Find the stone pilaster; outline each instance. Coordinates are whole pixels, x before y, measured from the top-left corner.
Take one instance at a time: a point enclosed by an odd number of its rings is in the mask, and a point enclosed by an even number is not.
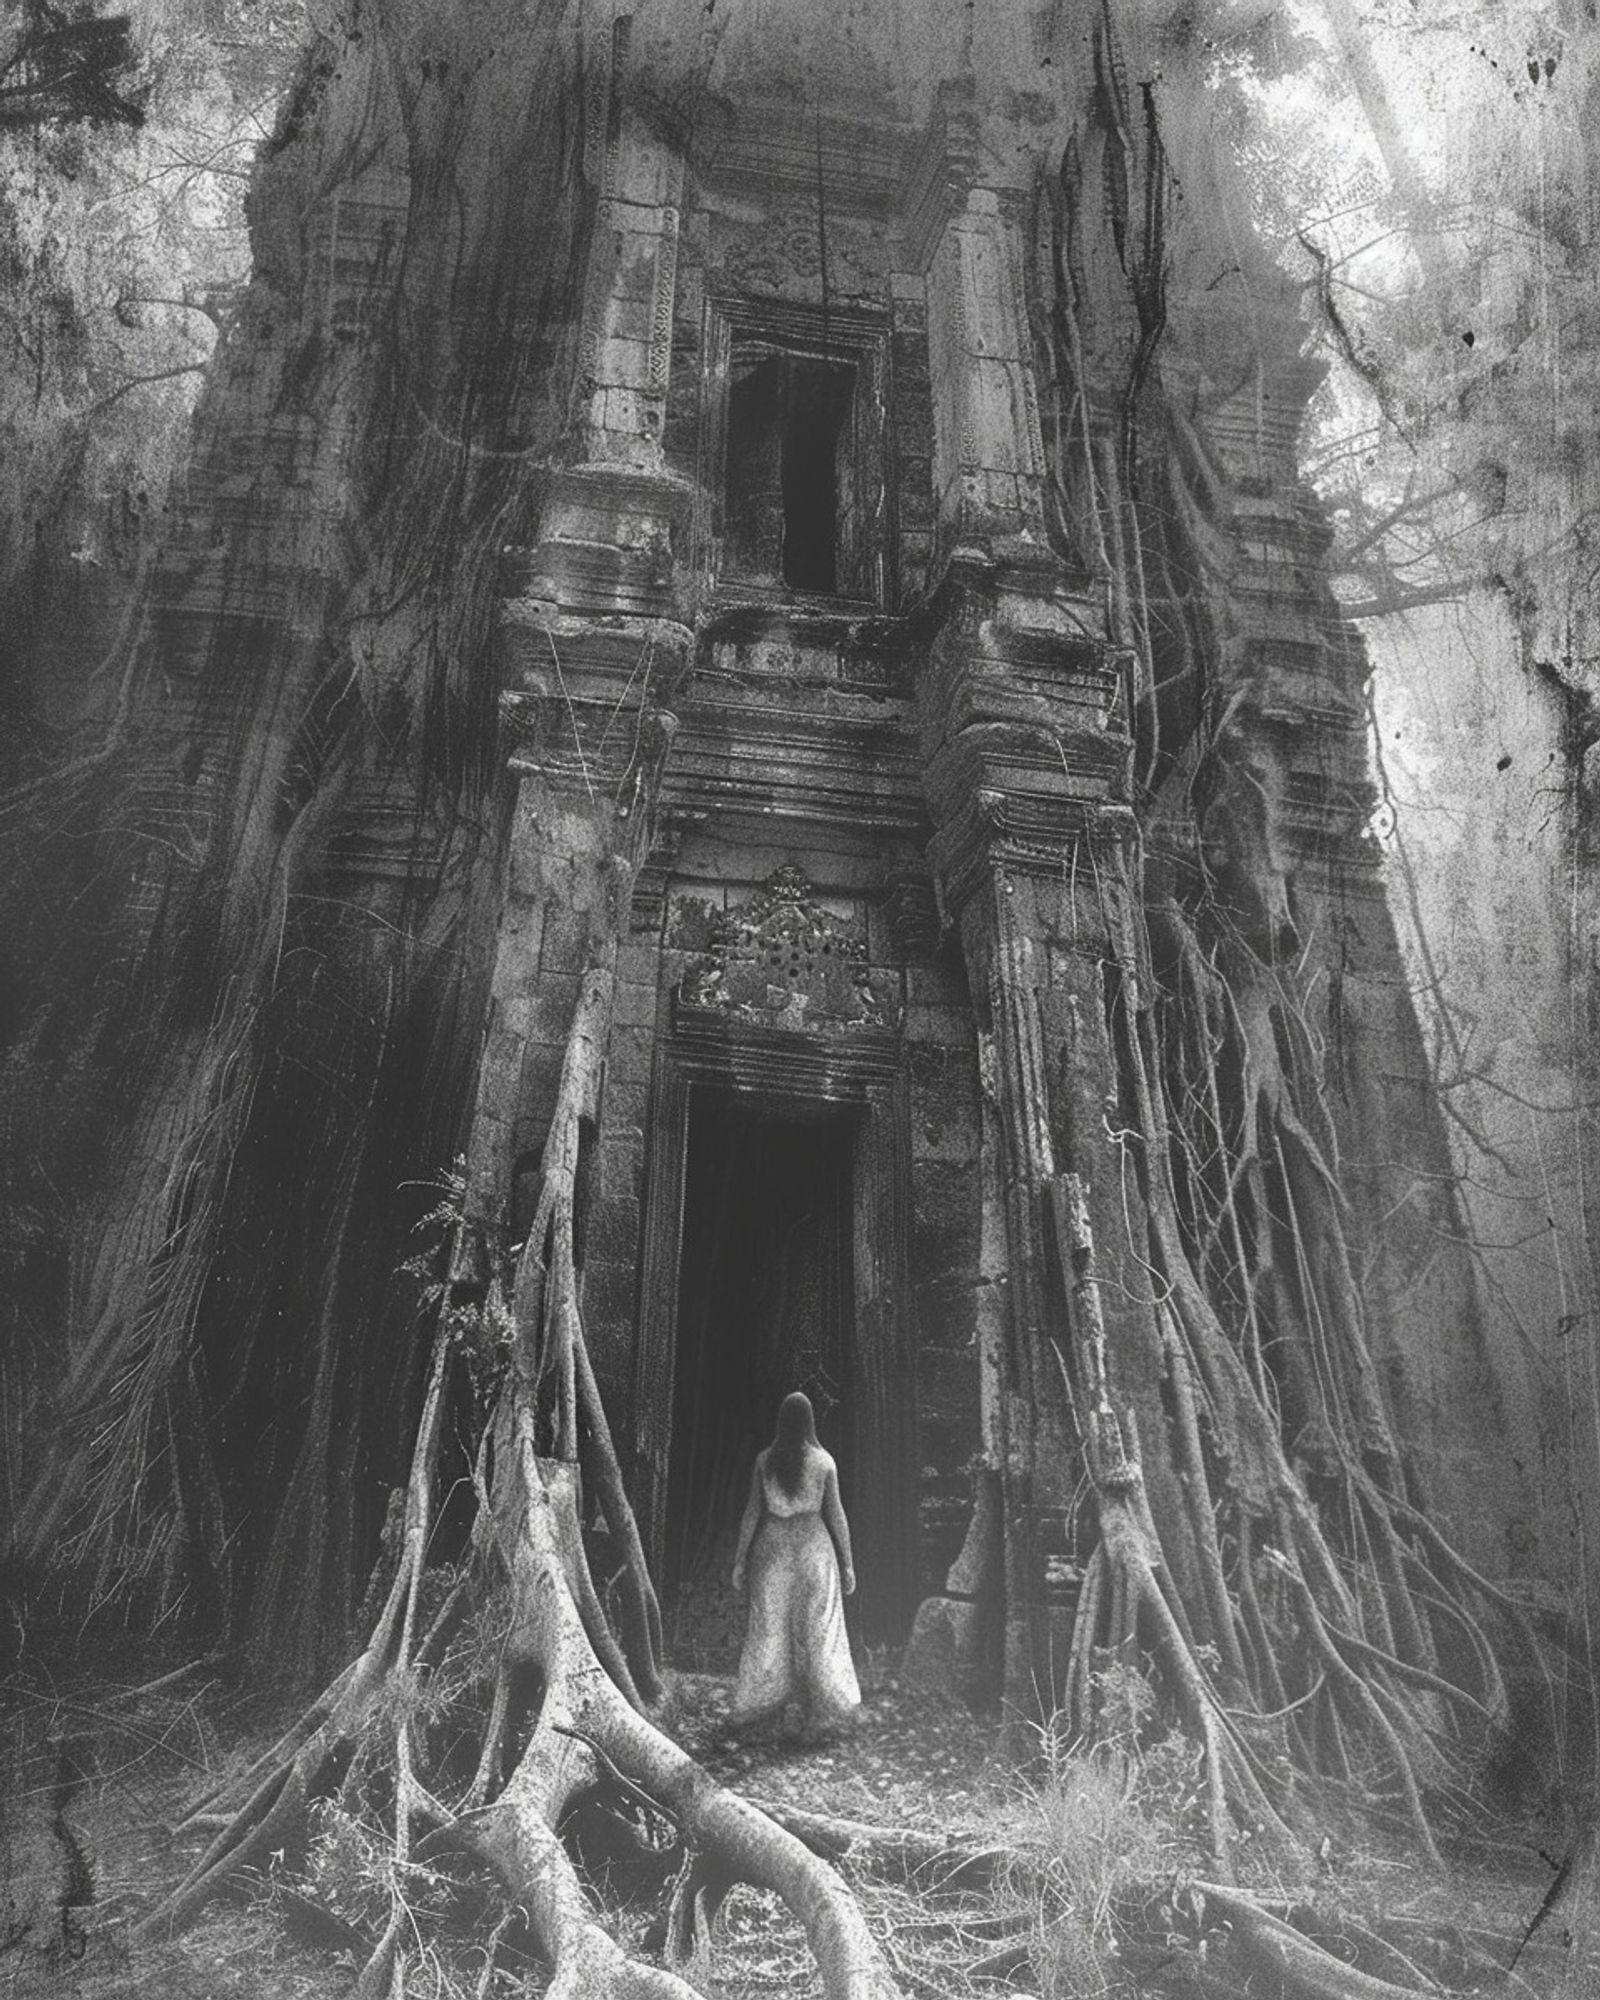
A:
[[[515,1179],[514,1163],[537,1148],[553,1097],[580,979],[593,965],[611,965],[626,935],[633,883],[650,850],[660,775],[675,727],[671,706],[689,671],[694,636],[681,614],[676,544],[689,514],[690,489],[665,467],[662,444],[670,359],[682,161],[627,101],[628,22],[620,21],[596,33],[588,65],[583,170],[596,198],[568,452],[547,474],[536,540],[506,551],[502,571],[503,727],[516,788],[488,1025],[470,1140],[469,1178],[480,1209]]]
[[[939,522],[945,547],[962,546],[973,540],[1016,537],[1044,548],[1044,459],[1023,288],[1020,197],[1014,190],[975,186],[958,194],[935,238],[927,274],[930,360],[935,419],[934,483]]]
[[[650,130],[631,107],[624,105],[615,114],[615,135],[608,146],[586,290],[579,387],[582,461],[660,472],[668,386],[683,170],[679,155]]]
[[[674,613],[675,542],[688,516],[691,497],[687,484],[667,471],[663,450],[671,358],[683,165],[680,155],[627,102],[627,21],[596,40],[586,112],[585,172],[596,189],[597,203],[585,281],[578,373],[573,400],[569,459],[548,476],[536,548],[515,556],[508,586],[514,599],[547,599],[569,613],[662,616]]]
[[[1040,551],[1019,561],[959,553],[948,566],[937,603],[940,619],[916,690],[926,789],[935,832],[929,849],[946,912],[957,923],[981,1028],[985,1309],[978,1328],[986,1457],[998,1472],[1005,1524],[1006,1692],[1015,1706],[1032,1704],[1070,1636],[1071,1499],[1080,1469],[1061,1365],[1072,1346],[1052,1234],[1052,1190],[1061,1172],[1083,1174],[1109,1236],[1116,1214],[1115,1172],[1101,1144],[1102,1102],[1115,1092],[1101,985],[1115,911],[1100,889],[1119,872],[1117,849],[1133,828],[1124,794],[1128,750],[1121,664],[1105,643],[1099,602],[1074,590],[1061,567]]]
[[[486,1031],[468,1146],[469,1207],[488,1220],[514,1179],[515,1161],[538,1144],[554,1093],[581,977],[595,965],[610,967],[626,928],[633,882],[649,846],[655,793],[676,723],[661,701],[683,653],[682,636],[648,625],[627,634],[638,660],[659,649],[665,665],[660,680],[629,701],[619,662],[589,659],[552,613],[535,613],[549,641],[549,666],[543,674],[524,668],[502,704],[516,786]],[[505,620],[514,640],[526,637],[527,606],[511,605]]]

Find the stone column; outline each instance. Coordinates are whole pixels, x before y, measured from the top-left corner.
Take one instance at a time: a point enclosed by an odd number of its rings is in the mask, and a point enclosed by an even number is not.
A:
[[[978,185],[957,195],[938,234],[927,273],[930,366],[935,410],[934,492],[947,547],[1016,536],[1044,548],[1044,458],[1023,290],[1020,192]]]
[[[474,1204],[484,1209],[502,1195],[518,1153],[539,1145],[581,977],[625,935],[633,879],[648,851],[657,781],[674,725],[669,706],[688,669],[693,640],[675,594],[674,537],[688,516],[689,490],[665,471],[661,447],[670,347],[682,162],[626,102],[628,22],[620,21],[595,36],[586,92],[584,170],[597,195],[568,455],[549,470],[536,542],[506,551],[502,581],[503,710],[517,792],[507,850],[503,913],[469,1154]]]
[[[1061,1364],[1073,1351],[1052,1226],[1053,1188],[1065,1172],[1086,1179],[1112,1255],[1121,1244],[1117,1186],[1102,1144],[1105,1100],[1115,1092],[1102,989],[1115,905],[1101,890],[1119,874],[1119,847],[1133,825],[1121,795],[1127,753],[1118,662],[1096,635],[1097,606],[1073,592],[1059,567],[1043,556],[1026,566],[966,555],[951,563],[940,596],[943,617],[917,688],[926,791],[935,828],[931,854],[947,913],[958,925],[981,1029],[985,1310],[978,1330],[986,1458],[999,1475],[1004,1536],[1005,1684],[1008,1700],[1024,1713],[1047,1699],[1070,1638],[1072,1555],[1066,1517],[1081,1467]]]
[[[625,105],[616,116],[616,134],[608,148],[586,291],[579,386],[583,461],[660,472],[668,379],[683,168],[681,159]]]
[[[1133,825],[1125,800],[1128,748],[1122,666],[1107,643],[1105,606],[1051,550],[1044,523],[1044,464],[1023,282],[1022,193],[977,182],[982,155],[968,101],[951,91],[941,105],[940,159],[927,170],[923,232],[933,404],[938,556],[937,625],[916,690],[925,788],[935,831],[930,854],[947,916],[958,925],[979,1021],[983,1095],[983,1296],[978,1336],[985,1451],[1003,1533],[996,1534],[993,1505],[981,1505],[950,1587],[982,1605],[1004,1594],[1004,1692],[1019,1712],[1047,1706],[1070,1644],[1072,1556],[1068,1513],[1081,1465],[1062,1362],[1073,1353],[1052,1222],[1058,1178],[1078,1174],[1114,1254],[1123,1236],[1103,1139],[1104,1102],[1115,1088],[1103,993],[1113,900],[1101,894]]]
[[[542,1141],[582,976],[597,967],[612,975],[637,871],[648,851],[656,788],[676,722],[657,702],[635,702],[613,730],[619,748],[596,750],[597,676],[575,655],[545,676],[527,672],[503,700],[516,790],[508,841],[490,1003],[468,1146],[469,1213],[493,1222],[510,1193],[514,1162]],[[681,643],[646,632],[641,645],[682,651]],[[618,718],[616,690],[608,717]]]
[[[627,101],[628,24],[625,19],[596,41],[586,108],[585,173],[596,188],[597,206],[583,294],[583,317],[568,459],[549,470],[537,545],[511,584],[513,597],[550,599],[572,613],[674,615],[674,543],[689,516],[691,490],[666,471],[663,447],[671,348],[683,162]]]

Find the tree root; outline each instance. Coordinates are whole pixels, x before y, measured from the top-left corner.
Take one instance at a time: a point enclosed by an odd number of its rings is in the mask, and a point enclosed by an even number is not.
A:
[[[1290,1770],[1367,1782],[1370,1758],[1390,1775],[1424,1854],[1440,1859],[1422,1797],[1472,1732],[1493,1732],[1505,1717],[1506,1683],[1477,1612],[1489,1608],[1538,1651],[1516,1602],[1463,1561],[1417,1507],[1395,1498],[1404,1461],[1367,1336],[1333,1149],[1333,1126],[1319,1093],[1318,1041],[1292,974],[1226,925],[1214,958],[1206,954],[1186,912],[1168,898],[1150,906],[1132,875],[1110,878],[1112,948],[1119,974],[1111,1029],[1131,1128],[1124,1199],[1133,1258],[1148,1277],[1165,1376],[1157,1422],[1181,1498],[1182,1520],[1154,1520],[1139,1468],[1133,1409],[1118,1393],[1103,1317],[1086,1185],[1078,1172],[1056,1174],[1047,1188],[1068,1338],[1057,1357],[1084,1451],[1100,1531],[1087,1556],[1055,1728],[1069,1739],[1092,1740],[1098,1727],[1099,1660],[1148,1663],[1201,1750],[1209,1844],[1224,1875],[1237,1824],[1289,1840]],[[1158,927],[1170,987],[1152,999],[1148,927]],[[1283,1404],[1289,1404],[1303,1461],[1290,1462]],[[1463,1688],[1441,1664],[1460,1661],[1475,1685]],[[1184,1552],[1180,1571],[1165,1559],[1163,1536]],[[1264,1740],[1281,1753],[1264,1764]]]
[[[543,1185],[513,1286],[510,1350],[477,1455],[476,1594],[502,1593],[510,1621],[491,1689],[474,1706],[484,1723],[471,1775],[452,1804],[447,1780],[424,1776],[430,1630],[417,1639],[419,1598],[433,1517],[434,1465],[453,1337],[448,1306],[442,1318],[410,1475],[398,1569],[368,1646],[294,1726],[226,1793],[198,1803],[208,1824],[226,1809],[232,1816],[178,1889],[142,1926],[144,1936],[179,1929],[245,1869],[304,1834],[308,1806],[382,1736],[392,1788],[391,1879],[398,1885],[409,1865],[454,1849],[491,1870],[552,1968],[552,2000],[691,2000],[693,1990],[675,1971],[628,1955],[601,1925],[557,1829],[575,1800],[609,1779],[674,1822],[688,1850],[664,1938],[669,1954],[688,1955],[732,1884],[743,1880],[777,1893],[803,1924],[829,2000],[898,2000],[898,1986],[846,1883],[804,1839],[720,1785],[648,1719],[644,1700],[656,1691],[659,1618],[583,1339],[574,1248],[580,1125],[595,1114],[614,980],[604,961],[584,977],[543,1159]],[[589,1571],[580,1522],[580,1455],[628,1565],[623,1617],[631,1636],[631,1666],[608,1623]],[[396,1886],[389,1919],[355,1989],[366,2000],[401,1991],[409,1908]],[[448,1265],[456,1268],[466,1221],[458,1220]]]
[[[814,1853],[834,1863],[861,1867],[882,1879],[901,1882],[927,1893],[952,1893],[990,1889],[1016,1865],[1015,1849],[991,1845],[971,1846],[953,1842],[943,1835],[852,1820],[786,1805],[762,1802],[761,1809],[804,1843]]]
[[[735,1881],[748,1881],[779,1893],[804,1924],[831,2000],[893,2000],[898,1990],[846,1886],[824,1858],[760,1809],[726,1791],[640,1713],[594,1653],[570,1570],[579,1535],[576,1468],[533,1455],[530,1424],[502,1430],[494,1528],[515,1611],[505,1670],[540,1686],[538,1711],[512,1773],[489,1802],[452,1811],[418,1782],[397,1784],[396,1849],[408,1854],[413,1831],[426,1827],[418,1858],[463,1849],[493,1870],[511,1899],[526,1911],[532,1933],[555,1969],[552,1994],[627,2000],[685,2000],[692,1990],[673,1973],[629,1958],[601,1927],[554,1827],[571,1801],[614,1770],[681,1828],[692,1858],[677,1900],[691,1887],[700,1904],[700,1924],[673,1923],[668,1943],[685,1950]],[[395,1706],[398,1776],[409,1769],[411,1734],[404,1701],[403,1613],[414,1570],[403,1562],[378,1629],[363,1655],[237,1785],[234,1815],[169,1901],[142,1926],[145,1936],[179,1930],[240,1873],[303,1832],[307,1809],[375,1716]],[[363,1996],[388,1992],[404,1930],[399,1907],[358,1983]],[[214,1799],[203,1802],[201,1817],[217,1819]]]
[[[1100,1530],[1079,1608],[1068,1671],[1064,1713],[1069,1735],[1092,1738],[1095,1724],[1088,1662],[1097,1646],[1121,1660],[1136,1657],[1141,1625],[1159,1658],[1185,1720],[1202,1747],[1209,1849],[1218,1868],[1231,1874],[1232,1818],[1236,1811],[1256,1833],[1280,1848],[1293,1848],[1294,1835],[1271,1798],[1255,1757],[1213,1689],[1161,1579],[1159,1539],[1145,1498],[1139,1465],[1128,1455],[1121,1427],[1113,1411],[1104,1361],[1106,1345],[1096,1284],[1093,1234],[1081,1192],[1070,1186],[1059,1191],[1054,1207],[1062,1269],[1074,1271],[1074,1331],[1078,1352],[1097,1358],[1091,1381],[1097,1402],[1087,1450]]]
[[[1260,1976],[1266,1989],[1286,2000],[1428,2000],[1439,1991],[1436,1987],[1401,1986],[1342,1963],[1293,1926],[1230,1887],[1197,1881],[1188,1886],[1200,1921],[1216,1915],[1230,1924],[1237,1953],[1248,1973]]]
[[[968,1969],[969,1978],[1010,1984],[1031,1966],[1033,1946],[1031,1938],[1018,1937],[993,1950],[972,1964]]]
[[[1165,1671],[1186,1722],[1202,1748],[1208,1845],[1218,1868],[1230,1873],[1235,1815],[1270,1846],[1285,1854],[1296,1846],[1294,1833],[1272,1800],[1256,1758],[1221,1701],[1173,1614],[1155,1568],[1158,1557],[1131,1497],[1141,1477],[1137,1465],[1125,1458],[1119,1467],[1105,1467],[1096,1478],[1103,1561],[1122,1587],[1111,1592],[1112,1605],[1122,1604],[1123,1630],[1109,1632],[1111,1650],[1130,1653],[1142,1626]],[[1092,1717],[1085,1710],[1083,1734],[1092,1734]]]
[[[570,1964],[587,1980],[569,1989],[585,1995],[609,1992],[600,1975],[610,1961],[591,1935],[596,1928],[570,1866],[550,1830],[568,1802],[596,1779],[593,1745],[677,1823],[698,1862],[702,1883],[708,1870],[723,1887],[742,1880],[777,1892],[804,1924],[830,2000],[887,2000],[898,1991],[856,1905],[837,1873],[759,1809],[728,1792],[626,1700],[614,1680],[598,1668],[571,1590],[562,1588],[563,1553],[576,1522],[576,1483],[570,1468],[535,1459],[523,1439],[517,1511],[497,1497],[495,1530],[511,1579],[513,1605],[526,1608],[507,1650],[513,1663],[538,1669],[544,1685],[539,1714],[517,1767],[492,1805],[442,1831],[441,1838],[457,1837],[495,1869],[510,1895],[529,1909],[533,1929],[557,1968],[558,1984]],[[680,1921],[669,1934],[677,1942],[687,1935]]]

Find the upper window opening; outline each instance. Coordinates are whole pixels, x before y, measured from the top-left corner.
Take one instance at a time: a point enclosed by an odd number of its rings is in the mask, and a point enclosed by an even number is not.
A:
[[[736,337],[730,358],[726,455],[726,543],[731,569],[753,579],[769,577],[791,590],[824,594],[872,595],[862,500],[866,483],[859,409],[863,372],[856,361],[831,359],[774,347],[770,342]]]

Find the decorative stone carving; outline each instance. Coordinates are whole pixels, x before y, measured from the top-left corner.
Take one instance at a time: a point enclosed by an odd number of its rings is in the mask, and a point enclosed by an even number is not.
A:
[[[715,919],[708,949],[688,964],[679,989],[680,1005],[714,1010],[742,1021],[825,1034],[889,1025],[884,998],[874,989],[861,922],[833,915],[813,899],[811,883],[800,869],[788,863],[777,869],[752,903]]]
[[[597,28],[590,36],[585,93],[583,162],[584,176],[591,186],[600,187],[604,178],[610,106],[612,35],[607,28]]]
[[[664,394],[668,387],[670,367],[679,216],[676,207],[666,206],[660,212],[660,241],[655,264],[651,316],[651,333],[648,362],[648,387],[654,393]]]

